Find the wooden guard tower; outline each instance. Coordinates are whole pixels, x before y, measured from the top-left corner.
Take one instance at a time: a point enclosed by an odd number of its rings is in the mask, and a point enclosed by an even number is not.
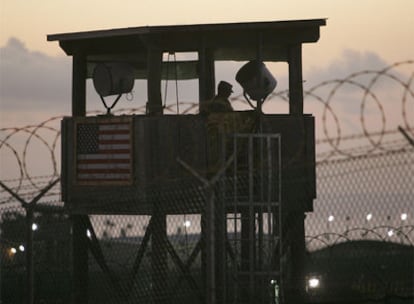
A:
[[[318,42],[320,29],[326,23],[324,19],[290,21],[141,27],[49,35],[48,41],[57,41],[66,54],[73,57],[72,100],[72,116],[62,120],[62,190],[65,206],[73,219],[74,249],[75,303],[87,303],[87,282],[88,274],[85,217],[91,214],[113,214],[150,215],[151,245],[153,249],[152,268],[167,272],[165,239],[166,235],[166,214],[200,214],[204,222],[200,234],[202,257],[199,303],[213,304],[218,303],[302,303],[305,285],[304,270],[304,215],[313,209],[313,201],[316,196],[315,167],[314,117],[303,113],[302,44]],[[169,63],[162,60],[164,53],[191,52],[198,54],[197,60],[177,62],[177,79],[198,79],[200,105],[214,96],[216,86],[215,63],[219,61],[236,61],[287,62],[289,71],[289,114],[264,114],[259,111],[184,115],[163,115],[161,87]],[[133,70],[134,79],[147,79],[147,115],[116,115],[86,116],[86,81],[99,63],[126,62]],[[94,134],[108,127],[123,136],[122,149],[126,150],[120,171],[111,171],[111,165],[104,168],[101,174],[88,172],[88,156],[97,144]],[[157,296],[163,286],[153,278],[152,303],[170,303]]]

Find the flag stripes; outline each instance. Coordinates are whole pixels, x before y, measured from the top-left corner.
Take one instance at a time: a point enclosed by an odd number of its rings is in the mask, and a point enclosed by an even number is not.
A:
[[[90,182],[94,183],[107,182],[129,182],[132,177],[132,155],[131,132],[131,122],[118,122],[77,123],[76,141],[77,145],[76,152],[76,178],[78,182]]]

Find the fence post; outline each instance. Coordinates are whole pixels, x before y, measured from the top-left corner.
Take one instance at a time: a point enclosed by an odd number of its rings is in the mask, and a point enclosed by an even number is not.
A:
[[[215,202],[214,187],[225,171],[234,160],[234,155],[232,155],[226,162],[222,168],[209,180],[206,179],[199,174],[187,164],[180,159],[176,159],[181,165],[200,181],[203,183],[206,193],[206,231],[207,229],[206,238],[207,249],[206,256],[206,285],[207,295],[206,293],[207,304],[215,304],[216,302],[216,262],[215,254],[216,256],[215,229],[215,211],[216,213]]]
[[[33,233],[32,229],[34,213],[32,208],[28,207],[30,208],[26,208],[26,244],[25,248],[26,254],[26,268],[27,276],[26,274],[27,297],[27,304],[34,304],[34,276],[33,253],[34,255],[33,246]]]
[[[72,221],[72,234],[73,268],[73,275],[72,279],[73,281],[72,285],[73,291],[73,299],[74,303],[79,304],[84,304],[88,303],[88,244],[86,223],[85,222],[82,215],[74,215],[71,217]]]
[[[27,293],[26,304],[34,304],[34,276],[33,253],[33,233],[32,228],[34,213],[34,209],[38,201],[55,185],[61,180],[58,178],[48,185],[44,188],[29,202],[27,202],[16,193],[1,182],[0,181],[0,186],[4,189],[10,194],[17,200],[21,203],[26,212],[26,249],[25,247],[26,255],[26,287]]]
[[[398,129],[407,140],[408,141],[410,145],[414,147],[414,139],[412,138],[411,137],[407,132],[407,131],[400,126],[399,125]]]

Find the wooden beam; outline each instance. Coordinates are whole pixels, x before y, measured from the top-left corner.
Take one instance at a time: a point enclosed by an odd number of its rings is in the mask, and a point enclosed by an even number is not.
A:
[[[149,47],[148,49],[147,72],[147,90],[148,94],[147,113],[149,115],[162,115],[163,111],[161,93],[161,85],[162,55],[162,51],[158,49]]]
[[[288,53],[289,75],[289,114],[294,115],[303,115],[303,90],[302,67],[302,55],[301,44],[297,44],[288,46]]]
[[[83,215],[72,215],[72,227],[73,235],[72,239],[73,253],[73,293],[72,295],[73,299],[73,303],[84,304],[88,304],[88,248],[87,227]]]
[[[203,45],[200,49],[198,53],[199,59],[199,71],[198,75],[199,79],[199,96],[200,104],[213,98],[215,93],[215,70],[213,54],[212,50],[206,49]]]
[[[78,53],[73,56],[72,77],[72,116],[76,117],[79,116],[86,116],[86,82],[87,70],[86,57],[83,53]]]
[[[85,222],[81,215],[74,215],[71,217],[73,234],[72,239],[73,269],[73,277],[72,292],[73,302],[81,304],[88,303],[88,244],[86,223]],[[86,116],[86,74],[87,70],[86,57],[83,53],[77,53],[73,55],[72,86],[72,116],[77,117]]]
[[[166,243],[167,239],[167,228],[166,215],[163,211],[162,208],[158,202],[154,202],[154,212],[151,219],[152,224],[151,229],[152,234],[151,251],[152,282],[152,303],[157,304],[166,303],[168,295],[166,293],[166,279],[168,276],[168,264]]]
[[[285,291],[285,297],[286,303],[294,303],[301,304],[305,303],[305,284],[306,286],[305,277],[305,254],[306,250],[304,225],[305,215],[302,211],[297,212],[290,212],[284,220],[287,229],[284,233],[289,243],[290,253],[290,267],[291,267],[289,276],[285,283],[286,288]],[[292,201],[287,203],[293,203]]]

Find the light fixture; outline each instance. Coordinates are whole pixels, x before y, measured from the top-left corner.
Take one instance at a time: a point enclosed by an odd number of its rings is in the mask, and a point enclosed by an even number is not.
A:
[[[108,115],[110,115],[110,112],[114,107],[119,100],[122,94],[131,92],[133,88],[135,79],[134,70],[132,66],[125,62],[106,62],[104,63],[98,63],[95,67],[93,73],[93,84],[97,93],[98,93],[104,106],[105,106]],[[111,106],[107,105],[104,98],[112,95],[117,95]]]
[[[320,282],[319,278],[313,277],[308,280],[308,284],[309,288],[313,288],[311,289],[318,288],[320,286]]]
[[[91,239],[92,235],[89,229],[87,229],[86,234],[89,239],[90,237]]]
[[[274,290],[274,295],[275,303],[279,303],[279,285],[277,280],[272,279],[270,282],[270,283]]]
[[[373,216],[372,213],[369,213],[368,215],[367,213],[366,220],[369,221],[371,220]]]
[[[24,245],[20,245],[19,248],[20,251],[23,252],[25,251],[25,249]]]
[[[240,84],[243,89],[243,94],[250,106],[261,112],[261,108],[263,103],[267,96],[271,94],[274,90],[276,88],[277,82],[276,80],[266,67],[262,61],[254,60],[244,64],[236,74],[236,81]],[[250,99],[251,99],[257,102],[257,106],[256,107],[251,103]]]
[[[17,249],[13,247],[10,249],[10,253],[13,255],[17,253]]]
[[[394,233],[393,229],[390,229],[390,231],[389,229],[387,233],[389,237],[391,237],[395,234]]]
[[[408,216],[408,214],[406,213],[402,213],[401,216],[401,220],[403,221],[407,220]]]
[[[331,222],[334,220],[334,216],[332,215],[331,214],[328,218],[328,221]]]
[[[306,291],[310,293],[312,293],[314,292],[321,287],[321,276],[316,274],[311,274],[306,277]]]
[[[32,226],[32,231],[34,231],[38,230],[38,225],[35,223],[33,223]]]
[[[189,220],[185,220],[184,222],[184,226],[187,228],[189,228],[191,225],[191,221]]]

